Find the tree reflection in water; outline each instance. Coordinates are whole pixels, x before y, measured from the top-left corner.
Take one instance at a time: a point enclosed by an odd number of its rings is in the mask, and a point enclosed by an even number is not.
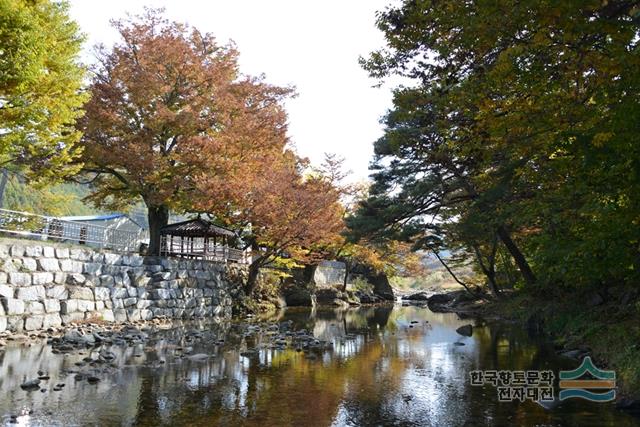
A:
[[[96,386],[67,380],[67,388],[62,393],[29,393],[19,390],[19,382],[32,375],[35,367],[54,373],[73,366],[84,355],[53,355],[47,346],[13,347],[0,356],[0,410],[7,416],[24,406],[34,410],[30,420],[37,424],[58,424],[211,425],[312,426],[347,425],[514,425],[523,424],[634,425],[635,421],[608,405],[569,401],[549,413],[534,403],[497,403],[497,391],[491,387],[471,387],[468,372],[475,369],[558,369],[562,364],[549,348],[509,325],[475,325],[473,337],[461,337],[455,329],[470,322],[451,314],[441,314],[415,307],[379,306],[345,310],[289,310],[272,321],[290,322],[293,330],[305,329],[319,339],[333,343],[333,348],[309,355],[292,348],[281,350],[273,348],[273,338],[264,332],[247,334],[247,323],[227,323],[195,326],[206,332],[203,341],[194,343],[185,342],[185,332],[194,326],[160,333],[141,347],[115,349],[123,366]],[[207,353],[210,358],[197,360],[177,356],[176,347],[193,345],[193,353]],[[257,348],[255,355],[240,353]],[[215,344],[223,336],[224,345]]]

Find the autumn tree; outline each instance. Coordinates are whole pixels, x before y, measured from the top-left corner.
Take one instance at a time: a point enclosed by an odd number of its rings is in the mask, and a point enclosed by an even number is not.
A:
[[[412,246],[395,240],[377,240],[360,237],[354,238],[354,233],[348,229],[345,221],[354,216],[359,205],[367,196],[369,189],[369,182],[349,182],[347,179],[352,172],[345,168],[345,159],[335,154],[325,152],[325,157],[322,163],[313,169],[314,176],[329,183],[339,194],[343,223],[339,233],[332,234],[311,249],[318,255],[316,259],[334,259],[345,264],[345,273],[343,279],[343,291],[347,290],[349,277],[354,267],[358,267],[367,271],[371,277],[386,275],[396,275],[401,271],[408,274],[418,274],[421,270],[419,256],[409,250]]]
[[[270,85],[258,78],[242,75],[238,69],[238,52],[232,44],[220,45],[211,34],[201,32],[187,25],[163,19],[162,11],[147,10],[145,14],[134,19],[112,22],[122,39],[111,48],[100,47],[90,89],[92,97],[86,106],[86,115],[82,123],[85,171],[96,189],[91,199],[98,204],[123,205],[140,197],[147,206],[150,232],[150,253],[158,253],[160,228],[167,224],[170,209],[193,211],[198,183],[204,180],[211,185],[207,195],[216,200],[243,182],[252,182],[254,176],[264,173],[264,159],[283,152],[286,142],[286,117],[281,101],[292,91]]]
[[[74,127],[75,121],[82,113],[82,105],[87,97],[81,92],[84,70],[77,60],[83,40],[76,23],[68,17],[68,3],[46,0],[0,0],[0,166],[5,168],[9,164],[24,168],[30,178],[39,180],[54,179],[76,172],[78,167],[70,167],[68,163],[79,155],[77,144],[81,134]]]
[[[271,159],[262,159],[270,166],[260,176],[232,189],[221,199],[215,197],[217,193],[212,183],[204,179],[199,183],[202,196],[199,200],[200,209],[212,212],[218,219],[234,225],[243,227],[242,237],[246,244],[252,251],[252,261],[249,267],[249,274],[245,290],[248,296],[252,293],[256,285],[260,267],[279,265],[291,266],[302,263],[317,262],[317,253],[313,251],[313,247],[322,244],[337,234],[343,226],[342,217],[342,208],[339,203],[339,191],[328,181],[320,177],[303,173],[307,168],[307,162],[299,158],[291,151],[287,150]]]

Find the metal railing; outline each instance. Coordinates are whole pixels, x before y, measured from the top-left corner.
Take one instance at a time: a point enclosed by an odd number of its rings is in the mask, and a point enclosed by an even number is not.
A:
[[[84,222],[80,222],[65,220],[59,218],[3,209],[0,209],[0,232],[8,233],[16,236],[33,237],[43,240],[53,239],[58,241],[75,243],[119,251],[129,252],[138,250],[139,245],[148,239],[147,233],[144,229],[137,232],[117,229],[112,226],[106,226]]]
[[[162,235],[161,237],[160,256],[173,256],[196,259],[203,259],[212,261],[227,262],[246,263],[247,259],[246,254],[243,250],[223,245],[214,244],[210,241],[205,244],[204,238],[193,238],[183,239],[177,238],[171,239],[171,236]]]

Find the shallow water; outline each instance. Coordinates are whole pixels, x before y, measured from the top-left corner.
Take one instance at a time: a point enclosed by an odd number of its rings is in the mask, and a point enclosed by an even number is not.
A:
[[[75,364],[95,352],[53,354],[45,343],[28,346],[9,345],[0,356],[0,414],[3,423],[10,423],[12,414],[19,425],[190,425],[328,426],[385,425],[413,426],[538,425],[615,426],[640,425],[639,420],[617,410],[609,403],[593,403],[572,398],[549,411],[532,402],[499,403],[494,386],[470,386],[469,372],[473,370],[520,370],[574,368],[577,362],[558,358],[550,348],[529,337],[522,331],[506,325],[475,326],[472,338],[456,334],[456,327],[475,322],[460,319],[454,314],[431,313],[427,308],[390,306],[358,308],[344,312],[329,310],[289,310],[269,321],[289,322],[292,330],[306,329],[317,338],[332,343],[332,348],[307,354],[290,347],[284,350],[272,348],[273,336],[262,332],[247,332],[248,323],[188,324],[180,328],[152,333],[144,344],[110,348],[117,356],[117,368],[95,374],[102,379],[96,384],[74,380],[75,372],[88,369]],[[27,379],[35,378],[40,369],[52,378],[42,383],[43,391],[23,391],[19,385]],[[53,391],[53,385],[65,383],[62,391]],[[185,355],[181,348],[192,347],[191,356]],[[256,354],[241,353],[258,348]]]

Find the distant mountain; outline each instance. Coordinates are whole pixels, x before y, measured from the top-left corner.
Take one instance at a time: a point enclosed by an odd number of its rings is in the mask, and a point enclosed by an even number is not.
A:
[[[91,204],[82,200],[89,195],[91,190],[89,186],[75,183],[63,183],[42,188],[27,184],[20,174],[10,172],[7,184],[2,199],[2,208],[11,210],[28,212],[41,215],[62,216],[74,216],[97,215],[116,213],[126,213],[133,220],[144,228],[148,228],[148,210],[142,201],[135,204],[128,209],[119,212],[115,212],[96,208]],[[170,222],[177,222],[186,220],[191,216],[171,213]]]
[[[6,209],[29,212],[44,215],[68,216],[81,215],[88,215],[105,213],[82,201],[89,193],[89,189],[85,185],[70,183],[59,184],[42,188],[29,185],[18,175],[10,173],[2,200],[2,207]]]

